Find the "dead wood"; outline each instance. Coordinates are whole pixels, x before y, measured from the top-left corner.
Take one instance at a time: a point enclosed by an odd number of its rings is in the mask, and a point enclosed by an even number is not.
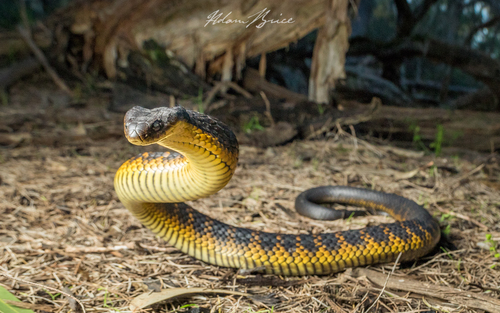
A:
[[[326,102],[329,89],[333,88],[336,80],[344,76],[343,65],[348,44],[347,39],[350,32],[350,23],[347,16],[347,5],[357,1],[301,0],[290,3],[267,0],[222,2],[213,0],[207,1],[125,0],[101,1],[94,0],[76,3],[52,16],[47,23],[49,29],[58,30],[54,42],[56,56],[82,72],[89,68],[100,70],[110,78],[121,77],[120,71],[129,66],[129,53],[146,52],[148,43],[154,42],[160,50],[178,58],[189,71],[193,70],[200,78],[213,77],[226,81],[240,79],[246,59],[285,47],[301,38],[316,28],[321,28],[313,63],[317,69],[311,79],[315,87],[310,94],[311,99]]]
[[[450,102],[449,105],[452,108],[464,110],[485,111],[497,111],[500,107],[499,103],[500,99],[487,87],[484,87],[476,91],[468,93]]]
[[[360,278],[361,277],[365,277],[371,282],[379,286],[384,286],[386,283],[387,289],[399,290],[414,293],[418,295],[422,295],[433,298],[437,298],[462,306],[473,309],[479,309],[488,312],[497,312],[500,305],[500,300],[484,295],[477,293],[446,286],[440,286],[430,282],[424,282],[404,277],[391,277],[387,280],[387,274],[385,274],[364,268],[356,268],[352,270],[352,277]]]
[[[443,130],[442,146],[457,146],[467,149],[483,151],[492,151],[500,147],[500,113],[490,112],[481,112],[466,110],[450,110],[434,108],[406,108],[383,106],[378,111],[373,114],[372,118],[368,121],[358,125],[359,129],[364,132],[386,136],[394,140],[410,142],[414,141],[414,135],[418,135],[423,143],[428,144],[436,140],[437,130],[437,125],[441,125]],[[345,106],[347,110],[351,110],[359,105],[355,103],[351,103]],[[414,129],[418,126],[418,132]]]
[[[248,67],[245,71],[243,78],[243,87],[246,89],[256,93],[263,91],[268,97],[276,99],[283,99],[291,102],[295,102],[308,101],[307,95],[300,94],[289,90],[281,86],[269,82],[262,77],[257,70]]]
[[[325,0],[301,1],[293,4],[279,3],[267,0],[254,1],[249,3],[229,2],[222,4],[218,1],[169,1],[153,0],[143,1],[115,0],[113,1],[88,1],[81,5],[74,5],[60,12],[51,19],[49,26],[62,22],[73,35],[81,35],[92,33],[87,42],[92,48],[92,58],[105,68],[108,76],[114,77],[116,73],[113,68],[116,60],[121,58],[131,50],[141,50],[146,41],[152,40],[179,57],[189,68],[194,67],[198,62],[213,61],[222,57],[231,50],[234,60],[241,60],[283,47],[303,36],[324,23]],[[225,20],[249,20],[248,16],[263,10],[265,7],[270,11],[267,19],[279,17],[280,13],[288,18],[293,18],[297,22],[284,24],[287,27],[274,27],[275,25],[268,25],[258,28],[256,23],[249,26],[237,23],[223,23],[223,17],[232,12]],[[209,15],[217,10],[224,15],[209,23]],[[223,64],[216,65],[217,71],[222,70]]]
[[[381,98],[384,104],[390,105],[407,106],[413,104],[414,100],[408,95],[398,86],[392,82],[374,74],[370,73],[362,68],[359,68],[351,66],[346,66],[346,72],[349,75],[343,83],[338,85],[335,91],[335,95],[340,98],[361,101],[365,100],[370,101],[371,98],[375,96]]]

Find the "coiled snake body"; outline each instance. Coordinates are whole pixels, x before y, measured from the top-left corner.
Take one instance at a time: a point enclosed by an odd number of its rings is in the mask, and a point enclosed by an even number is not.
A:
[[[135,145],[158,144],[177,152],[147,153],[131,158],[120,167],[115,176],[114,185],[119,198],[128,210],[146,226],[173,246],[190,255],[205,262],[221,266],[248,269],[258,267],[265,268],[265,272],[284,275],[326,274],[340,271],[345,268],[392,261],[401,253],[401,260],[411,260],[427,254],[436,244],[440,236],[439,225],[426,210],[412,201],[396,195],[350,187],[322,187],[311,189],[298,196],[296,206],[301,214],[320,219],[333,219],[341,217],[342,212],[325,208],[315,203],[337,202],[362,206],[387,212],[396,219],[395,223],[368,227],[363,229],[313,235],[275,234],[231,226],[198,212],[183,202],[208,196],[215,193],[227,184],[235,170],[238,158],[238,145],[235,135],[222,123],[206,115],[179,107],[148,110],[141,107],[133,107],[125,116],[125,133],[128,140]]]

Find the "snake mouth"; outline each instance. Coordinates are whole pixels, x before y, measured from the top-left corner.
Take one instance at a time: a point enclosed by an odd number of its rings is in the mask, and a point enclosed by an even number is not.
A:
[[[128,123],[125,123],[125,135],[128,141],[133,144],[138,145],[148,145],[154,143],[150,142],[153,138],[148,134],[149,126],[147,123],[143,122],[137,123],[132,122]]]

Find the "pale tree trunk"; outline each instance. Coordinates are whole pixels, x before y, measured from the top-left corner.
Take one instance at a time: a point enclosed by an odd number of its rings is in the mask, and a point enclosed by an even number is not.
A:
[[[314,52],[310,94],[310,99],[327,103],[329,89],[335,87],[335,80],[344,77],[344,63],[350,26],[347,14],[348,0],[300,0],[279,2],[271,0],[241,0],[237,1],[203,0],[113,0],[109,1],[89,0],[81,2],[61,11],[49,20],[48,26],[54,33],[55,43],[52,52],[82,73],[90,69],[102,71],[110,78],[118,77],[117,67],[127,67],[131,52],[144,50],[144,43],[152,40],[170,56],[174,56],[185,64],[188,69],[204,79],[218,74],[221,80],[227,81],[241,78],[246,59],[285,47],[301,38],[315,29],[320,28],[318,39]],[[243,24],[234,20],[248,22]],[[264,20],[268,22],[260,26]]]
[[[311,70],[311,75],[309,81],[309,99],[321,103],[329,103],[329,93],[335,86],[337,80],[345,77],[345,55],[348,49],[348,39],[350,32],[350,23],[347,17],[347,11],[348,5],[345,1],[337,0],[329,0],[326,12],[326,22],[319,30],[313,54]]]

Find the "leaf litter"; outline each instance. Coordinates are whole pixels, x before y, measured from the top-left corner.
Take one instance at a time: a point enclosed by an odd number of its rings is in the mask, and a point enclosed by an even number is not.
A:
[[[341,221],[322,222],[304,218],[294,212],[294,199],[302,191],[319,185],[350,185],[399,194],[422,204],[439,220],[446,238],[432,254],[414,262],[399,264],[376,265],[326,276],[284,277],[263,275],[209,265],[185,255],[163,242],[142,226],[119,202],[113,189],[114,173],[121,163],[135,154],[149,150],[161,151],[160,147],[133,147],[122,136],[122,115],[107,111],[101,96],[89,99],[85,108],[69,108],[73,113],[20,96],[22,87],[12,87],[12,104],[0,113],[0,122],[9,127],[9,145],[0,150],[0,284],[35,311],[72,312],[80,310],[76,301],[39,285],[68,291],[84,305],[87,312],[130,312],[135,299],[159,292],[169,293],[190,288],[194,290],[225,290],[212,295],[197,291],[195,296],[171,299],[134,310],[148,312],[365,312],[371,307],[371,312],[495,312],[478,302],[495,304],[500,296],[500,260],[496,256],[500,247],[500,171],[498,154],[486,154],[464,151],[443,152],[441,157],[389,146],[390,142],[374,138],[356,138],[339,131],[319,140],[297,141],[284,146],[264,149],[242,145],[239,166],[231,182],[216,195],[189,203],[202,212],[236,226],[281,233],[314,233],[360,228],[373,224],[392,222],[390,217],[372,215]]]

